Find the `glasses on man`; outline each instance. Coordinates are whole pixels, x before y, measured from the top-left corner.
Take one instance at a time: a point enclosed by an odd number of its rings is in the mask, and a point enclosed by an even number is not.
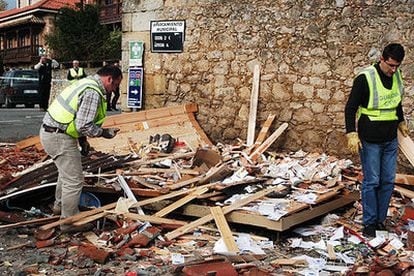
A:
[[[397,69],[401,64],[393,64],[386,61],[383,62],[389,66],[389,67],[393,69]]]

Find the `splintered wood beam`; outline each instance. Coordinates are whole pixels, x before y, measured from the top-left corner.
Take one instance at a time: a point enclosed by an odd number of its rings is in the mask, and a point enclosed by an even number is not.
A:
[[[277,191],[281,191],[287,188],[279,186],[277,187],[271,188],[260,191],[246,198],[240,200],[229,206],[223,207],[223,214],[226,214],[243,206],[264,196],[272,192]],[[209,214],[194,221],[175,230],[165,235],[167,239],[171,240],[194,229],[195,228],[208,222],[213,219],[213,215]]]
[[[412,191],[408,189],[395,185],[394,186],[394,190],[407,197],[413,199],[414,197],[414,191]]]
[[[105,210],[107,210],[112,209],[116,207],[117,202],[115,202],[98,208],[83,212],[81,212],[73,216],[61,219],[57,221],[40,227],[40,230],[47,230],[63,224],[71,224],[76,221],[80,220],[86,217],[91,216],[104,211]]]
[[[135,213],[124,213],[126,214],[121,214],[125,217],[136,220],[141,221],[149,222],[155,224],[163,224],[180,225],[184,225],[188,223],[185,221],[170,219],[153,216],[144,215],[140,215]]]
[[[398,130],[398,135],[399,147],[403,153],[409,161],[412,166],[414,166],[414,143],[410,137],[409,136],[405,137],[402,134],[400,130]]]
[[[172,154],[168,156],[163,156],[163,157],[146,160],[141,160],[143,159],[137,160],[131,161],[126,163],[135,166],[139,166],[157,163],[163,161],[167,160],[165,159],[176,160],[174,159],[188,158],[193,157],[195,154],[195,152],[188,152],[186,153],[182,153]]]
[[[255,149],[253,153],[249,156],[251,160],[255,161],[260,155],[261,154],[269,148],[284,131],[288,126],[288,124],[286,123],[284,123],[270,136],[259,146]]]
[[[252,88],[250,102],[250,107],[248,125],[247,142],[247,146],[249,146],[253,144],[254,143],[254,139],[256,123],[257,110],[259,94],[260,74],[260,65],[256,64],[254,67]]]
[[[255,142],[254,145],[256,147],[260,146],[260,144],[262,144],[265,139],[268,132],[274,120],[276,115],[272,114],[270,114],[264,123],[261,129]]]
[[[396,174],[395,181],[393,182],[400,184],[409,185],[414,186],[414,175],[400,174]]]
[[[168,206],[154,214],[154,216],[159,217],[163,217],[175,210],[186,204],[201,195],[205,193],[209,190],[207,187],[203,187],[198,189],[191,193]]]
[[[52,221],[60,220],[58,219],[61,217],[57,216],[52,216],[54,217],[49,217],[24,221],[10,224],[0,225],[0,230],[4,229],[17,228],[23,226],[35,225],[39,225],[51,222]]]
[[[239,251],[239,249],[236,243],[232,234],[232,232],[228,224],[220,206],[215,206],[217,207],[211,207],[210,210],[221,236],[222,237],[228,251],[234,253],[240,252]]]

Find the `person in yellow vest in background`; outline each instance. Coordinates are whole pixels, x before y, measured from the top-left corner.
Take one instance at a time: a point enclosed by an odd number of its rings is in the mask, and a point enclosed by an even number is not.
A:
[[[53,159],[58,171],[58,176],[53,213],[60,214],[62,218],[70,217],[80,212],[78,207],[84,179],[81,159],[81,155],[88,156],[90,146],[86,137],[102,137],[108,139],[114,138],[119,130],[118,128],[101,128],[105,118],[107,105],[106,100],[106,94],[115,91],[119,86],[122,79],[122,73],[118,66],[104,66],[96,74],[75,82],[63,90],[50,105],[44,117],[40,132],[40,140],[46,153]],[[89,224],[81,226],[61,225],[62,232],[74,232],[90,230],[93,225]]]
[[[404,94],[403,79],[399,68],[405,55],[404,49],[400,44],[392,43],[385,47],[378,62],[362,70],[354,80],[351,92],[345,108],[345,118],[348,148],[353,154],[359,154],[363,173],[363,180],[361,192],[361,200],[363,212],[363,234],[367,237],[375,237],[377,230],[385,230],[388,207],[393,192],[397,161],[398,147],[397,131],[399,130],[403,136],[408,136],[409,132],[404,116],[401,102]]]
[[[84,69],[85,68],[79,67],[79,61],[74,59],[72,63],[73,67],[69,69],[67,76],[67,79],[72,83],[77,80],[84,78],[87,76]]]

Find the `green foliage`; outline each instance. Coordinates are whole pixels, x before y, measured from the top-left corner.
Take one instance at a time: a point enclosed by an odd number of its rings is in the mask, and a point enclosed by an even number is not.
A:
[[[110,31],[106,26],[99,24],[99,8],[95,5],[84,5],[82,9],[78,9],[62,8],[60,13],[55,22],[55,31],[46,37],[46,42],[53,51],[54,57],[62,61],[69,61],[75,59],[87,61],[96,60],[101,60],[120,59],[121,55],[121,31]]]

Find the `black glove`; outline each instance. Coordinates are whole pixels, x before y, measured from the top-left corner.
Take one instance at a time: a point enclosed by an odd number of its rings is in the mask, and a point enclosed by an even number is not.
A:
[[[89,152],[91,149],[89,142],[88,142],[86,137],[79,137],[78,140],[78,142],[81,148],[81,155],[84,156],[88,156]]]
[[[111,139],[115,137],[118,131],[119,133],[120,129],[118,128],[103,128],[102,134],[101,136],[107,139]]]

